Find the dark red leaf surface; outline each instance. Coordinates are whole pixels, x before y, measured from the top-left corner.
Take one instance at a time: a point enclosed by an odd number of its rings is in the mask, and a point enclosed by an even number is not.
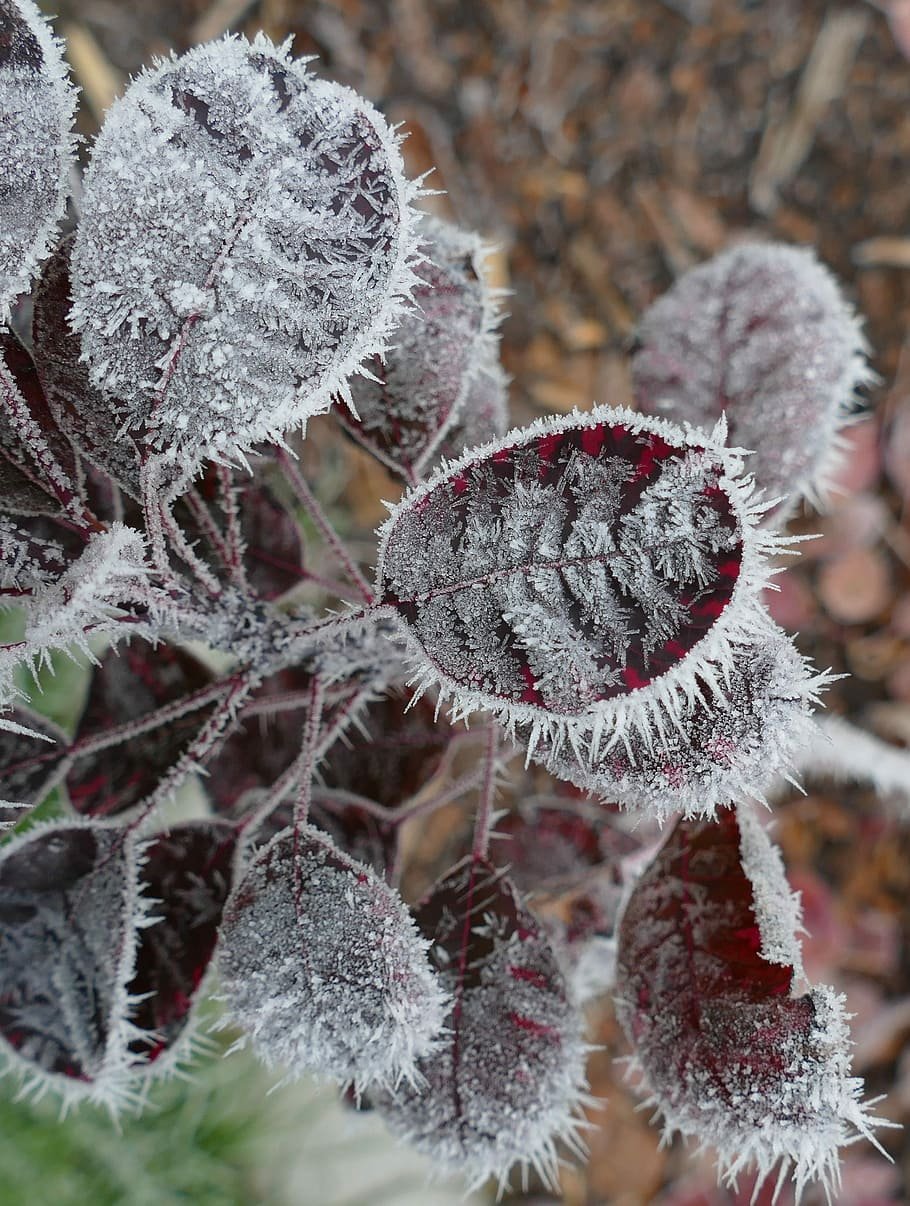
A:
[[[151,913],[160,920],[140,933],[135,973],[129,987],[130,993],[141,999],[131,1018],[135,1025],[153,1034],[149,1040],[135,1040],[131,1048],[154,1063],[182,1035],[214,952],[224,905],[231,888],[236,836],[234,827],[224,822],[200,821],[177,825],[154,838],[146,851],[139,877],[145,896],[156,900]]]

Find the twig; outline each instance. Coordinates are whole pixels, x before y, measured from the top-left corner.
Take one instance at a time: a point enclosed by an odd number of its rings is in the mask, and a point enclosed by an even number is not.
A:
[[[292,457],[283,450],[278,450],[278,459],[297,498],[306,510],[325,543],[332,551],[365,602],[369,604],[375,602],[372,590],[348,551],[344,543],[325,513],[300,472]]]

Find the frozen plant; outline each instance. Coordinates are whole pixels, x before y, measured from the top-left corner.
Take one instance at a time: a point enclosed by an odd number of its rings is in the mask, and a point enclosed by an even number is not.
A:
[[[394,132],[372,106],[265,39],[230,38],[157,63],[129,85],[92,146],[79,210],[58,230],[72,158],[72,94],[57,44],[30,0],[0,0],[2,227],[0,234],[0,582],[12,634],[0,651],[3,823],[27,822],[0,849],[0,1050],[28,1086],[119,1108],[142,1105],[149,1085],[193,1056],[198,1002],[211,987],[240,1042],[288,1078],[310,1073],[349,1086],[440,1168],[505,1186],[515,1167],[555,1185],[565,1153],[583,1154],[586,1095],[583,998],[614,989],[636,1065],[670,1131],[713,1137],[728,1181],[746,1166],[836,1188],[839,1147],[875,1126],[849,1068],[849,1041],[840,998],[802,980],[798,912],[776,855],[748,806],[815,747],[814,709],[825,683],[762,606],[775,555],[787,550],[777,495],[810,493],[864,372],[858,329],[830,276],[800,249],[740,248],[684,278],[644,319],[634,368],[640,411],[602,407],[509,430],[506,381],[498,362],[498,298],[486,279],[481,238],[419,214]],[[391,468],[406,488],[378,535],[375,572],[362,565],[322,506],[303,435],[314,417]],[[84,703],[71,732],[40,714],[41,686],[62,650],[89,661]],[[209,816],[168,825],[161,809],[192,775],[201,775]],[[679,819],[662,846],[622,826],[620,808],[641,822]],[[443,853],[424,851],[421,824],[449,808]],[[494,812],[507,767],[532,806]],[[62,816],[29,828],[27,813],[59,786]],[[545,901],[568,892],[559,916]]]

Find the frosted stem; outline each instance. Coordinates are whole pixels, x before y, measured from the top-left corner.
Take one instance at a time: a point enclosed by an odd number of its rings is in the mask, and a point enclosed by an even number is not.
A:
[[[483,775],[480,791],[480,798],[475,824],[472,856],[475,860],[486,859],[488,851],[492,814],[496,787],[496,766],[499,741],[499,729],[492,723],[488,725],[484,750]]]
[[[325,543],[332,551],[365,602],[371,605],[374,601],[372,590],[347,549],[343,541],[329,520],[315,496],[310,489],[299,469],[291,456],[283,450],[278,450],[278,459],[297,498],[307,512]]]

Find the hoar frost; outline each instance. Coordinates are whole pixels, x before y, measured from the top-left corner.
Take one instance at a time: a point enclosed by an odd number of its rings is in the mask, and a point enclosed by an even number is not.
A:
[[[252,44],[236,37],[198,48],[141,74],[113,107],[96,144],[86,179],[82,216],[73,253],[73,328],[80,333],[93,384],[122,401],[131,424],[171,457],[181,452],[225,454],[281,433],[329,407],[333,393],[349,396],[346,380],[368,355],[381,351],[413,286],[418,238],[411,200],[419,189],[405,180],[396,138],[376,109],[348,89],[313,76],[301,62],[259,35]]]
[[[220,972],[229,1017],[250,1035],[254,1051],[268,1066],[282,1068],[290,1078],[309,1073],[363,1087],[415,1078],[415,1062],[438,1042],[447,999],[427,959],[427,949],[401,899],[370,870],[342,853],[319,830],[304,827],[296,833],[286,829],[255,855],[226,907],[221,934]]]

